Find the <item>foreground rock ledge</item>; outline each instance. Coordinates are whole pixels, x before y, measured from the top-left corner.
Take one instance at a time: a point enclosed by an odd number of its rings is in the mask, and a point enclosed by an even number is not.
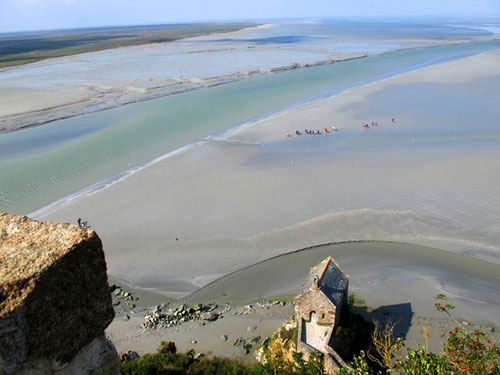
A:
[[[10,373],[37,361],[46,360],[51,362],[54,367],[63,367],[74,358],[79,351],[90,344],[97,338],[102,337],[105,329],[114,317],[111,298],[107,281],[106,266],[101,240],[93,230],[62,223],[41,223],[22,216],[15,216],[0,212],[0,373]]]

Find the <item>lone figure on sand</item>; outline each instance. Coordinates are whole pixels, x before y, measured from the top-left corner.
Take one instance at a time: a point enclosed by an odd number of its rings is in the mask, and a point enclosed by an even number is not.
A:
[[[82,227],[81,218],[78,218],[77,223],[79,227]]]

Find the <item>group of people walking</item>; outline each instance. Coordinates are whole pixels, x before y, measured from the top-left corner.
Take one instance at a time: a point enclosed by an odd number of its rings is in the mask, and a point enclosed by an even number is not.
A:
[[[318,135],[322,134],[321,130],[312,130],[304,129],[304,133],[310,135]],[[298,130],[296,130],[295,133],[297,135],[302,135],[303,133]],[[336,132],[338,129],[334,126],[332,126],[332,132]],[[324,128],[324,133],[328,133],[331,132],[327,129],[329,128]],[[291,137],[291,133],[287,133],[287,137]]]
[[[371,121],[371,125],[367,123],[362,123],[361,127],[365,129],[369,129],[371,127],[377,127],[379,126],[378,122]],[[396,122],[394,118],[391,119],[392,123],[394,123]]]
[[[363,122],[362,121],[361,127],[365,129],[369,129],[371,127],[378,127],[379,123],[375,121],[372,121],[371,124]],[[321,130],[310,130],[306,129],[305,128],[304,133],[310,135],[320,135],[322,134]],[[334,126],[333,125],[330,132],[328,128],[324,128],[324,132],[325,134],[338,131],[338,129]],[[296,129],[295,134],[299,136],[303,134],[303,133]],[[291,137],[292,136],[290,133],[286,133],[287,137]],[[392,123],[396,122],[394,118],[391,119]]]

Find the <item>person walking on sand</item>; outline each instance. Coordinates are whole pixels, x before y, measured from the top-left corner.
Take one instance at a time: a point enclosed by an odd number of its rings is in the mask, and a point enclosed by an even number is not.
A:
[[[77,223],[80,228],[82,227],[81,220],[81,218],[78,218]]]

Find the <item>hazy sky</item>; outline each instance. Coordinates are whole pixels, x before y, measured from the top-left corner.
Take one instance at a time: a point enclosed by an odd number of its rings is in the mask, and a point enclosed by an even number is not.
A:
[[[439,15],[456,16],[473,15],[498,17],[500,13],[500,0],[254,0],[248,1],[230,0],[76,0],[0,0],[0,32],[11,31],[69,28],[93,26],[143,24],[154,24],[210,20],[321,17],[352,16],[412,15]]]

